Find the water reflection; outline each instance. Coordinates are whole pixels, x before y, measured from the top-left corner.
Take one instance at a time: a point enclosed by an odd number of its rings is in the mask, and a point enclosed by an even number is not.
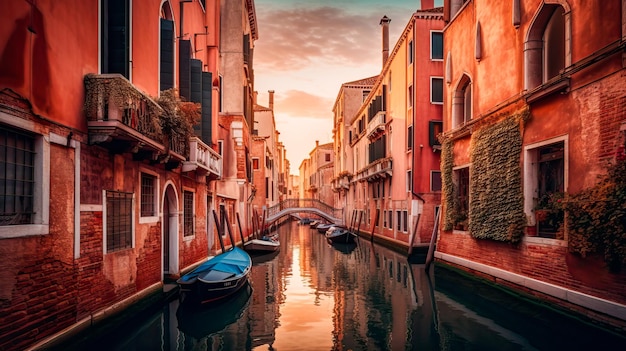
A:
[[[330,245],[321,234],[308,226],[291,223],[279,228],[281,251],[272,256],[254,257],[249,286],[225,305],[189,310],[173,301],[156,314],[145,317],[141,322],[114,332],[115,337],[94,337],[63,349],[152,350],[492,350],[626,349],[626,339],[549,309],[513,296],[506,292],[468,278],[456,271],[436,266],[434,276],[426,274],[422,265],[412,265],[407,262],[406,255],[360,240],[349,246]]]

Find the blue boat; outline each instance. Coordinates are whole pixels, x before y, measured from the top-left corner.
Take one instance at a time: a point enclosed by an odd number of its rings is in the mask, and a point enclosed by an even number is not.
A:
[[[186,274],[177,280],[180,290],[180,298],[181,302],[190,300],[202,303],[207,303],[225,298],[236,292],[246,284],[252,263],[250,256],[243,250],[234,246],[231,250],[222,253],[208,260],[192,271]]]

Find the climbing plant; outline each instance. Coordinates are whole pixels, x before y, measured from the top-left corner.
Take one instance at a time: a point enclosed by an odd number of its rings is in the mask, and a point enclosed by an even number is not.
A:
[[[598,253],[603,255],[605,261],[612,272],[620,271],[626,260],[626,156],[623,146],[615,161],[610,165],[606,174],[600,178],[596,185],[575,194],[567,194],[563,203],[567,213],[568,237],[568,247],[571,252],[579,254],[584,257],[591,253]]]
[[[456,193],[453,180],[453,162],[454,164],[453,152],[454,144],[452,139],[446,139],[442,138],[441,142],[442,146],[441,162],[442,182],[442,192],[444,201],[445,209],[443,221],[443,230],[452,230],[455,223],[456,214],[458,211],[458,206],[455,194]]]
[[[520,159],[522,147],[522,138],[521,127],[529,115],[528,110],[518,114],[510,116],[497,123],[478,130],[473,134],[470,159],[472,166],[470,177],[470,211],[469,230],[472,236],[476,238],[518,243],[523,237],[526,220],[523,208],[523,197]]]

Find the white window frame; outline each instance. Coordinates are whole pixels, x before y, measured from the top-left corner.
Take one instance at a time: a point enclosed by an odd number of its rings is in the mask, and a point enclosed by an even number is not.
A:
[[[430,79],[430,103],[433,104],[439,105],[443,105],[444,95],[443,89],[444,85],[444,78],[439,76],[431,76]],[[441,80],[442,84],[442,101],[440,102],[433,101],[433,81],[436,80]]]
[[[406,173],[406,190],[409,194],[412,190],[412,170],[407,170]]]
[[[182,215],[182,236],[184,241],[188,241],[194,239],[197,233],[196,228],[196,204],[197,198],[196,200],[197,195],[195,189],[187,187],[183,187],[182,196],[182,210],[183,208]],[[193,235],[185,235],[185,217],[186,213],[185,208],[185,193],[188,192],[192,194],[192,219]]]
[[[34,212],[33,223],[20,225],[0,226],[0,239],[32,236],[49,234],[49,214],[50,192],[50,135],[42,135],[36,132],[36,126],[34,122],[16,117],[2,112],[0,112],[0,123],[4,124],[12,128],[20,129],[33,134],[35,140],[34,179],[35,185],[34,189],[33,208]]]
[[[564,135],[524,146],[524,182],[523,186],[524,200],[524,211],[530,222],[529,225],[536,225],[536,222],[534,214],[535,200],[538,195],[537,172],[538,174],[537,150],[542,147],[556,143],[563,142],[564,146],[564,191],[568,191],[569,157],[569,152],[568,147],[569,135]],[[542,239],[554,241],[559,239],[542,238]]]
[[[138,199],[139,203],[139,224],[150,223],[155,223],[159,222],[160,218],[160,205],[159,201],[160,197],[159,195],[160,191],[160,179],[159,174],[155,172],[144,168],[140,168],[139,177],[139,195]],[[155,177],[154,192],[154,216],[143,216],[141,215],[142,189],[142,175],[144,173]]]
[[[433,61],[438,62],[442,62],[444,53],[443,52],[443,31],[433,30],[431,30],[430,33],[430,60]],[[433,58],[433,48],[432,44],[433,42],[433,38],[435,33],[441,34],[442,38],[442,57],[441,59],[437,59]]]
[[[113,254],[118,252],[127,250],[134,249],[136,245],[135,243],[136,239],[135,228],[135,203],[136,197],[135,193],[132,193],[131,208],[131,246],[128,248],[121,249],[109,252],[108,250],[107,239],[107,197],[106,195],[107,191],[105,188],[102,192],[102,199],[103,203],[102,212],[102,230],[103,254]]]

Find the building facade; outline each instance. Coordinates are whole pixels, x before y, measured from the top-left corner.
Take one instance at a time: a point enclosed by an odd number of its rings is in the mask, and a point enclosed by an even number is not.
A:
[[[382,35],[382,69],[379,75],[362,81],[347,83],[342,86],[334,107],[334,117],[335,153],[339,160],[333,183],[336,194],[336,206],[345,206],[346,222],[369,232],[377,238],[405,248],[414,245],[426,245],[430,240],[435,222],[435,215],[440,203],[440,184],[439,167],[440,147],[434,136],[441,125],[443,68],[442,57],[443,44],[442,31],[444,25],[442,8],[433,8],[431,4],[423,2],[423,10],[416,11],[407,24],[395,46],[390,50],[388,37],[390,21],[386,16],[381,19]]]
[[[0,146],[7,157],[0,161],[3,188],[0,192],[0,263],[6,277],[0,285],[0,323],[7,327],[0,329],[0,349],[23,349],[51,338],[69,329],[89,325],[141,298],[161,292],[165,283],[220,250],[211,213],[222,205],[229,207],[232,222],[237,212],[247,216],[251,179],[248,150],[252,110],[243,86],[252,91],[251,49],[258,36],[253,1],[71,1],[59,2],[7,1],[0,3]]]
[[[626,33],[626,5],[620,0],[603,2],[518,0],[506,2],[482,0],[464,1],[452,0],[446,3],[444,14],[447,24],[444,31],[445,69],[442,168],[444,207],[436,255],[438,259],[487,275],[498,281],[549,299],[603,321],[623,326],[626,319],[626,283],[623,256],[611,254],[612,250],[624,250],[623,242],[611,242],[601,250],[594,251],[586,234],[594,229],[581,224],[585,211],[575,212],[579,193],[594,187],[600,177],[622,161],[626,126],[624,52]],[[598,237],[603,241],[623,231],[623,225],[615,223]],[[594,207],[598,199],[587,198],[584,207]]]

